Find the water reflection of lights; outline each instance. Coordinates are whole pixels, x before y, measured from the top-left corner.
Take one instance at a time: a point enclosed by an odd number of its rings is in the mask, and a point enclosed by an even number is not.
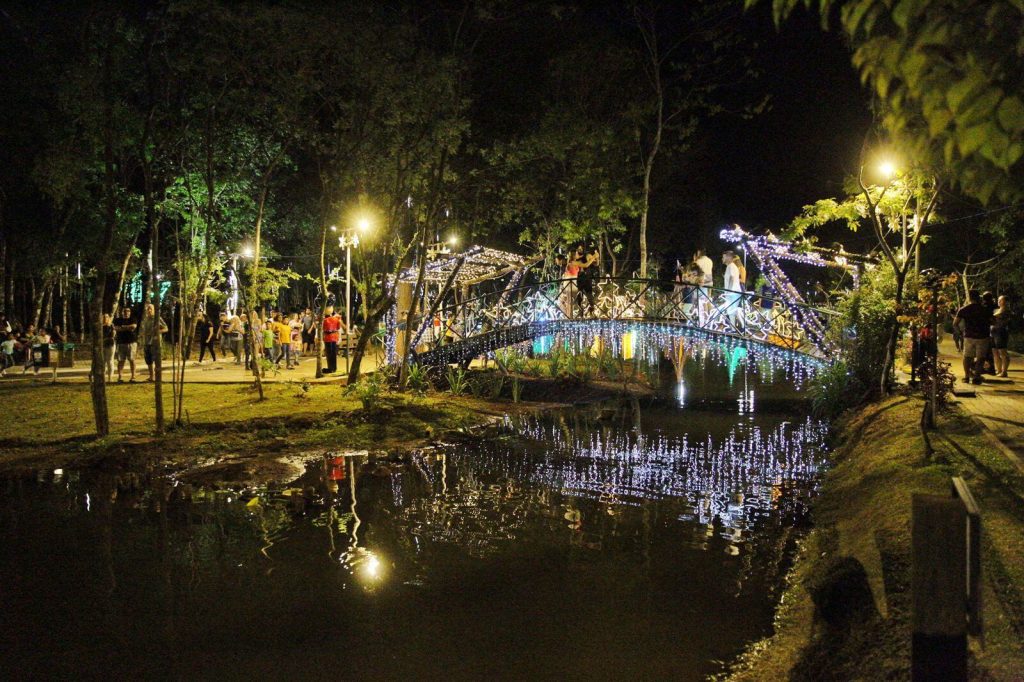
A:
[[[474,556],[490,555],[508,542],[523,538],[532,519],[559,519],[559,525],[589,535],[595,532],[593,513],[619,517],[630,507],[644,507],[648,501],[664,501],[669,516],[706,527],[708,536],[717,535],[731,542],[746,542],[752,526],[770,516],[798,514],[814,484],[826,428],[813,420],[795,423],[784,422],[766,429],[748,420],[736,424],[723,438],[672,436],[620,430],[597,421],[527,417],[506,420],[505,429],[544,446],[544,451],[525,457],[521,448],[489,447],[467,453],[453,447],[436,457],[420,456],[418,468],[433,494],[411,497],[399,514],[419,548],[421,540],[458,545]]]
[[[638,504],[641,500],[683,496],[693,501],[697,520],[706,522],[717,517],[727,525],[772,508],[777,500],[777,488],[789,481],[812,481],[818,469],[817,455],[826,433],[826,426],[809,419],[799,424],[783,423],[767,432],[755,425],[734,427],[725,438],[717,442],[710,437],[700,440],[618,432],[609,435],[597,429],[577,436],[553,423],[537,418],[525,418],[512,428],[534,440],[550,444],[551,450],[544,460],[533,465],[512,460],[500,463],[532,481],[572,495],[598,498],[613,493],[625,504]]]
[[[353,547],[342,555],[340,559],[341,563],[360,583],[364,588],[373,588],[382,582],[386,573],[386,567],[380,556],[373,551],[362,547]]]

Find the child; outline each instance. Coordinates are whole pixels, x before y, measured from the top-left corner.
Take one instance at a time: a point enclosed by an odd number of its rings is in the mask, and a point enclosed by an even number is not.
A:
[[[271,323],[269,324],[265,324],[262,331],[264,354],[266,358],[272,361],[274,360],[274,349],[275,333]]]

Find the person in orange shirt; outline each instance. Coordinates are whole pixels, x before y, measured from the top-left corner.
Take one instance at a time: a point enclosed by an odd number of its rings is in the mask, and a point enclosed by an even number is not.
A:
[[[286,369],[292,369],[291,340],[291,331],[289,325],[285,324],[280,313],[275,313],[272,326],[275,337],[274,343],[275,357],[275,364],[279,369],[282,357],[286,359]]]
[[[329,307],[325,309],[323,324],[323,335],[327,367],[322,372],[328,374],[336,372],[337,368],[337,349],[339,338],[339,332],[341,328],[341,317],[335,314],[333,307]]]

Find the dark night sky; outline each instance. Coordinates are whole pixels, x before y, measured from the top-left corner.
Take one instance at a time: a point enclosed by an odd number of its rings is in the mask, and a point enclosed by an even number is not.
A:
[[[710,134],[692,169],[677,170],[673,181],[685,183],[692,173],[703,177],[696,182],[705,187],[707,203],[703,215],[677,214],[682,223],[697,222],[713,249],[719,223],[736,222],[746,227],[771,229],[776,232],[805,206],[820,198],[842,196],[843,180],[856,170],[862,140],[871,125],[870,94],[861,86],[850,60],[850,54],[839,34],[822,30],[817,19],[800,12],[776,31],[765,8],[752,17],[763,36],[756,60],[763,73],[750,87],[752,93],[771,95],[771,110],[753,118],[719,117],[709,126]],[[671,210],[674,197],[663,196],[666,213]],[[665,196],[673,192],[674,183],[662,190]]]
[[[777,30],[770,18],[770,3],[763,3],[745,15],[736,29],[758,44],[752,59],[761,76],[741,85],[741,99],[756,101],[768,93],[771,102],[769,110],[751,119],[725,114],[709,121],[688,152],[674,159],[662,158],[652,202],[650,245],[672,257],[684,256],[701,242],[714,251],[721,248],[716,235],[722,223],[737,222],[748,227],[778,230],[807,204],[817,199],[842,194],[843,179],[855,169],[862,141],[871,123],[870,94],[862,88],[850,60],[850,53],[837,31],[824,32],[816,15],[799,10]],[[476,105],[473,119],[489,133],[500,137],[522,131],[542,98],[542,84],[548,58],[571,38],[573,30],[585,34],[588,21],[607,22],[607,7],[578,14],[572,27],[559,26],[543,14],[523,19],[514,32],[488,35],[475,75]]]

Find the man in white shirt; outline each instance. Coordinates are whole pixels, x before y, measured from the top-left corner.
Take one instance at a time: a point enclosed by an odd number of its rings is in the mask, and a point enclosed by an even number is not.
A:
[[[713,263],[711,259],[705,255],[702,249],[698,249],[694,254],[693,261],[700,269],[703,275],[703,279],[700,285],[709,287],[713,285]]]
[[[742,317],[740,272],[737,263],[737,258],[734,252],[730,250],[723,253],[722,262],[726,266],[722,288],[726,290],[724,297],[724,311],[727,317],[738,328],[742,328]]]
[[[694,254],[693,258],[693,262],[700,270],[702,274],[701,283],[701,288],[698,294],[698,313],[702,324],[707,318],[710,311],[710,292],[707,288],[713,286],[713,263],[711,259],[705,255],[702,249],[697,249]]]

